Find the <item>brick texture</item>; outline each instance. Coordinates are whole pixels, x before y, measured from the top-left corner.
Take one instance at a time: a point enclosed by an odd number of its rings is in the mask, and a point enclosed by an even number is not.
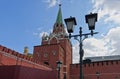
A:
[[[120,78],[120,60],[111,60],[113,61],[108,61],[94,62],[89,64],[85,64],[83,65],[83,69],[84,79],[99,79],[97,78],[102,79],[113,79]],[[70,70],[70,79],[79,79],[79,72],[80,68],[79,70],[79,64],[72,64]],[[99,72],[100,74],[98,77],[96,74],[96,72]]]
[[[16,65],[13,65],[9,66],[0,66],[0,79],[57,79],[56,71],[50,71],[44,70],[33,68],[21,66]]]

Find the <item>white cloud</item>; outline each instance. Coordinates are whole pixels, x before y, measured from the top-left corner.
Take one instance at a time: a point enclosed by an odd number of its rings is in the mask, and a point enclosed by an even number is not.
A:
[[[34,32],[33,35],[39,37],[41,39],[43,35],[43,34],[48,35],[50,34],[47,32],[39,32],[41,33],[37,32]]]
[[[107,47],[107,50],[106,51],[110,53],[108,54],[107,52],[108,56],[110,54],[119,54],[119,50],[120,51],[118,47],[120,46],[120,41],[119,43],[120,37],[119,33],[120,35],[120,19],[119,21],[120,15],[120,0],[95,0],[91,1],[93,2],[93,7],[95,12],[98,12],[99,19],[105,20],[103,21],[106,23],[113,22],[112,25],[119,25],[116,27],[111,28],[107,34],[105,35],[107,36],[103,36],[102,40],[106,42],[104,42],[105,44],[104,48],[105,47]]]
[[[52,32],[52,29],[48,29],[47,32],[42,30],[44,29],[40,27],[39,28],[38,27],[34,33],[33,31],[33,35],[41,39],[43,35],[43,34],[48,35],[49,35],[49,32]]]
[[[40,35],[39,36],[41,39],[44,34],[46,35],[49,35],[49,33],[47,32],[42,32],[38,34]]]
[[[119,50],[120,52],[119,46],[120,48],[120,34],[119,36],[120,32],[120,27],[116,27],[116,28],[111,29],[105,37],[106,40],[109,40],[110,45],[109,46],[113,49],[115,50],[110,53],[114,54],[120,54]]]
[[[72,49],[73,49],[73,63],[75,63],[79,62],[79,43],[75,44],[77,45],[74,45]]]
[[[119,49],[120,45],[120,34],[119,36],[120,32],[120,27],[117,27],[110,29],[108,33],[104,36],[102,36],[104,37],[100,39],[92,38],[87,38],[86,41],[85,39],[83,43],[84,53],[84,57],[103,56],[116,55],[120,55],[120,47]],[[74,59],[73,62],[75,63],[79,61],[79,53],[77,52],[79,52],[78,48],[79,50],[79,46],[78,42],[75,46],[74,44],[73,51],[74,51],[73,58]]]
[[[48,3],[49,8],[52,7],[53,7],[57,4],[60,4],[61,2],[61,0],[45,0],[46,3]]]
[[[120,19],[119,21],[120,15],[120,0],[92,0],[94,10],[92,11],[97,12],[98,12],[99,16],[98,14],[99,18],[99,19],[104,18],[105,23],[106,22],[110,22],[111,21],[115,23],[120,24]]]

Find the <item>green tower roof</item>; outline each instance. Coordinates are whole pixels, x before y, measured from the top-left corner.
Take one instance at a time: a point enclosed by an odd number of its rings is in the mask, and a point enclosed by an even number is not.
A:
[[[61,24],[63,23],[62,18],[61,5],[60,3],[59,8],[58,15],[57,16],[56,23]]]

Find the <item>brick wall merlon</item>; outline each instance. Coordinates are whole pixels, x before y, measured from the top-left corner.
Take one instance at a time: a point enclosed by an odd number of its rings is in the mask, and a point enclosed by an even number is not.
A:
[[[73,68],[79,68],[79,64],[71,64],[70,67]]]
[[[13,50],[12,55],[13,55],[17,56],[18,52],[14,51]]]
[[[3,51],[3,47],[4,48],[1,44],[0,46],[0,51]]]
[[[0,51],[2,51],[8,53],[12,53],[14,51],[10,49],[1,45],[0,46]]]
[[[13,50],[9,49],[8,48],[8,52],[6,52],[12,54]]]
[[[109,61],[106,61],[94,62],[83,64],[83,67],[93,67],[106,66],[116,65],[120,65],[120,60],[113,60]],[[79,68],[79,64],[71,64],[70,66],[72,69]]]

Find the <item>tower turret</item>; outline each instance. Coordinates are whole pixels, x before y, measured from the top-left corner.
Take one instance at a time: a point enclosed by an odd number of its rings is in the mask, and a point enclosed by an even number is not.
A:
[[[28,47],[26,47],[28,46],[24,47],[24,55],[26,55],[27,57],[28,53]]]

